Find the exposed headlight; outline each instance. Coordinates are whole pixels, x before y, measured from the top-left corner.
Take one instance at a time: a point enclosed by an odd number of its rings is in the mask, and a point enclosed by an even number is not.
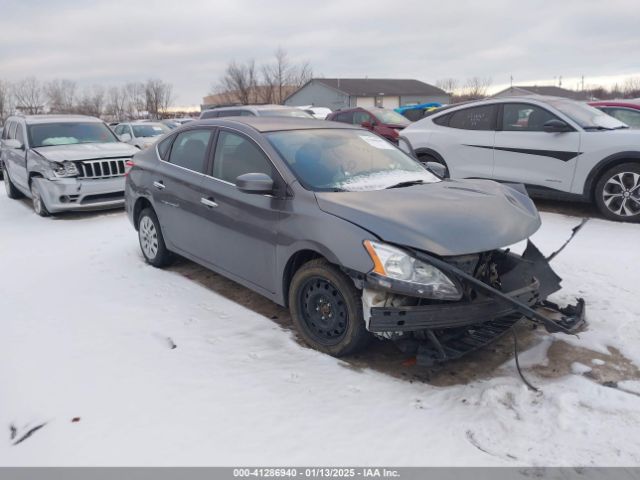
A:
[[[418,296],[444,300],[459,300],[462,296],[462,291],[447,275],[437,268],[413,257],[404,251],[390,245],[367,240],[363,243],[374,264],[374,268],[371,273],[378,277],[378,285],[395,290],[414,291]]]
[[[61,162],[63,163],[57,162],[52,162],[52,168],[53,172],[56,177],[73,177],[78,176],[79,172],[76,166],[73,162],[67,161]]]

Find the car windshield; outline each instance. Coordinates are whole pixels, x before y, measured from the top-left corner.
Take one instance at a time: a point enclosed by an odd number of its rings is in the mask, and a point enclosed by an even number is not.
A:
[[[607,130],[612,129],[627,128],[627,125],[595,108],[592,106],[569,100],[557,99],[547,101],[548,103],[570,118],[583,128],[586,129]]]
[[[294,117],[303,118],[314,118],[313,116],[303,110],[291,108],[291,109],[284,108],[280,109],[266,110],[261,110],[259,114],[266,116]]]
[[[411,123],[407,118],[400,114],[392,110],[384,109],[380,109],[373,112],[378,119],[383,123],[387,124],[408,125]]]
[[[279,153],[305,188],[315,191],[356,191],[379,190],[395,186],[401,186],[417,183],[428,183],[439,182],[438,178],[426,170],[421,164],[387,141],[367,131],[352,129],[310,129],[275,132],[266,135],[269,141]]]
[[[119,140],[105,124],[97,122],[66,122],[62,123],[33,124],[28,126],[29,143],[33,147],[40,147],[62,145],[92,143],[117,143]]]
[[[171,130],[166,126],[162,124],[141,124],[139,125],[132,125],[133,133],[135,137],[154,137],[159,136]]]

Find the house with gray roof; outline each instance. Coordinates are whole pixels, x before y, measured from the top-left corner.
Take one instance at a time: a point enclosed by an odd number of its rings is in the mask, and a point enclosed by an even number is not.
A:
[[[286,98],[284,104],[290,106],[304,106],[325,107],[334,110],[357,107],[381,107],[393,109],[400,106],[432,102],[446,104],[450,102],[449,95],[441,89],[429,84],[413,79],[385,79],[363,78],[313,78]]]
[[[576,100],[584,101],[589,99],[589,95],[585,92],[571,90],[556,86],[512,86],[493,95],[494,98],[517,96],[539,95],[561,97]]]

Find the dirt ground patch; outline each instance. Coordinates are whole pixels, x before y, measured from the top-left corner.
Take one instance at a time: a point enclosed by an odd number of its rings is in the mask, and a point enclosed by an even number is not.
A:
[[[492,377],[500,367],[514,357],[514,345],[512,335],[507,334],[489,345],[458,360],[451,361],[436,367],[421,367],[414,364],[413,357],[401,353],[391,341],[373,340],[368,349],[360,354],[343,358],[341,364],[346,368],[357,370],[371,369],[410,382],[423,382],[438,386],[450,386]],[[572,365],[578,363],[588,366],[591,370],[582,374],[595,381],[609,386],[623,380],[640,379],[640,370],[617,350],[611,347],[609,355],[574,346],[562,341],[554,341],[548,351],[548,366],[538,365],[530,370],[542,378],[556,378],[574,373]],[[180,257],[170,269],[203,286],[264,316],[293,333],[300,344],[306,346],[298,336],[292,324],[288,310],[279,306],[256,293],[207,269]],[[525,351],[542,341],[548,334],[526,321],[521,321],[516,327],[519,351]]]

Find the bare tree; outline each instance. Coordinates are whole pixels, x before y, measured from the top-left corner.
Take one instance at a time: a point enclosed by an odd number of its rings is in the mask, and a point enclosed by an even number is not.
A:
[[[240,103],[245,104],[255,103],[257,100],[257,83],[255,61],[250,60],[244,64],[239,64],[233,61],[229,64],[220,82],[220,91],[233,93],[237,98]]]
[[[293,71],[289,78],[289,82],[292,87],[299,88],[313,78],[313,71],[310,62],[306,61],[293,68]],[[284,97],[282,100],[284,101]]]
[[[158,79],[149,79],[145,85],[145,92],[146,106],[147,110],[152,117],[157,119],[167,112],[173,101],[173,86]]]
[[[309,63],[293,64],[289,59],[287,52],[279,47],[274,54],[274,61],[257,69],[254,59],[244,63],[230,62],[224,74],[213,91],[222,103],[229,103],[238,102],[244,104],[254,103],[258,101],[266,103],[276,103],[281,104],[292,90],[299,87],[311,79],[313,73]]]
[[[492,85],[492,79],[488,77],[480,78],[482,77],[472,77],[467,79],[464,86],[462,90],[462,96],[469,100],[485,98],[487,95],[489,87]]]
[[[44,85],[44,91],[48,101],[49,111],[52,113],[74,113],[75,103],[76,82],[66,79],[57,79],[51,81]]]
[[[125,87],[113,86],[109,88],[107,93],[106,108],[106,112],[116,120],[119,121],[125,120],[127,116],[126,104],[127,98]]]
[[[458,80],[454,78],[450,77],[446,78],[440,79],[436,81],[435,86],[441,89],[450,95],[454,95],[458,88],[459,84]]]
[[[123,88],[126,97],[125,104],[126,115],[130,119],[136,119],[141,117],[146,108],[146,104],[145,85],[140,82],[131,82],[126,84]]]
[[[100,85],[92,85],[94,86],[85,88],[79,103],[75,109],[78,113],[99,117],[103,114],[105,107],[105,100],[106,96],[104,87]]]
[[[630,77],[625,79],[622,90],[625,98],[636,98],[640,97],[640,77]]]
[[[11,94],[10,85],[6,81],[0,80],[0,124],[4,124],[5,119],[10,115],[11,111]]]
[[[28,77],[13,84],[12,91],[15,104],[15,108],[29,114],[38,114],[44,112],[45,100],[45,95],[41,83],[34,77]]]

